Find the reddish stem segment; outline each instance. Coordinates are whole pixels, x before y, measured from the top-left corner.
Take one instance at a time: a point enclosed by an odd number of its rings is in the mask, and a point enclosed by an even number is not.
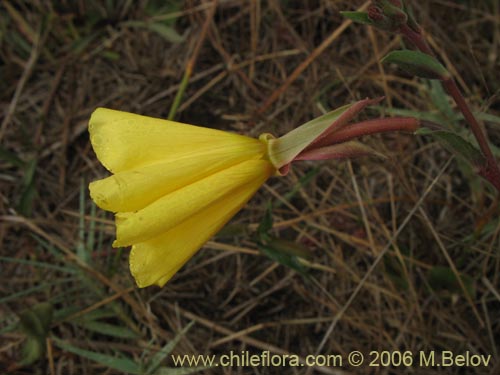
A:
[[[487,161],[486,166],[480,170],[480,174],[496,187],[500,193],[500,170],[498,165],[487,140],[485,134],[479,124],[469,107],[466,101],[455,82],[451,77],[442,81],[444,87],[451,96],[464,116],[465,120],[468,122],[481,150]],[[403,25],[400,29],[401,34],[405,36],[409,40],[422,52],[434,57],[435,55],[423,37],[421,33],[417,33],[406,25]]]
[[[317,148],[348,141],[365,135],[396,131],[401,131],[414,132],[420,127],[420,123],[417,119],[409,117],[395,117],[393,118],[382,118],[365,121],[346,126],[314,143],[312,148]]]

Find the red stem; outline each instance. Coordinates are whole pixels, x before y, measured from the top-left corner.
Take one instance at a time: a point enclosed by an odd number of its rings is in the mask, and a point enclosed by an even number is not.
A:
[[[351,140],[366,135],[396,131],[403,131],[414,132],[420,127],[420,123],[417,119],[409,117],[396,117],[392,118],[382,118],[365,121],[349,125],[319,140],[312,145],[314,149]]]

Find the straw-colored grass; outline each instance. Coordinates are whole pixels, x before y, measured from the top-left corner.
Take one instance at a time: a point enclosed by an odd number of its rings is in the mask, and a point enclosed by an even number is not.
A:
[[[15,374],[89,374],[144,373],[155,357],[161,367],[174,366],[169,355],[161,356],[161,349],[177,354],[224,354],[246,350],[255,353],[295,354],[304,359],[311,354],[341,354],[343,366],[213,368],[199,372],[209,374],[407,374],[499,374],[500,238],[499,206],[494,190],[430,138],[404,134],[390,134],[363,139],[388,159],[362,158],[356,160],[296,163],[288,177],[271,179],[220,235],[212,239],[164,288],[137,289],[128,271],[128,249],[112,249],[114,230],[112,216],[95,207],[88,196],[87,182],[108,175],[91,150],[86,125],[91,113],[98,105],[166,119],[170,112],[176,120],[256,136],[264,132],[282,134],[328,110],[367,97],[386,96],[380,106],[363,112],[359,119],[390,116],[404,109],[411,116],[430,116],[434,122],[465,129],[464,123],[454,115],[454,106],[437,83],[415,78],[378,62],[384,54],[403,46],[402,38],[344,20],[338,12],[365,6],[364,1],[219,1],[214,12],[210,1],[36,1],[9,0],[0,3],[0,280],[0,372]],[[500,11],[497,1],[427,1],[413,1],[415,14],[428,33],[428,41],[454,75],[474,111],[479,112],[492,144],[500,148],[500,58]],[[270,201],[273,205],[274,235],[303,245],[312,254],[307,278],[261,254],[252,238]],[[23,365],[21,351],[33,330],[21,330],[20,319],[39,322],[34,306],[47,301],[53,310],[45,347],[34,363]],[[418,367],[419,351],[464,353],[492,355],[488,367]],[[411,367],[369,367],[370,351],[412,351],[415,360]],[[366,355],[366,363],[357,369],[347,364],[347,355],[355,349]],[[171,112],[184,75],[187,86]],[[193,320],[192,328],[180,333]]]

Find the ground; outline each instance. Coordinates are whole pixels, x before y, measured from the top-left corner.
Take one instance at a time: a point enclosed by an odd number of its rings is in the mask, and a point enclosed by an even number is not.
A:
[[[399,36],[348,21],[338,12],[366,6],[362,1],[307,0],[303,1],[218,1],[215,11],[211,1],[29,1],[13,0],[0,3],[0,239],[1,243],[0,368],[11,374],[154,373],[156,359],[162,374],[175,365],[170,354],[219,355],[233,353],[296,355],[303,361],[309,355],[340,355],[343,361],[311,367],[232,366],[198,370],[207,374],[323,373],[328,374],[498,374],[500,341],[499,209],[496,191],[466,164],[429,136],[395,133],[365,137],[363,141],[385,156],[329,161],[296,163],[286,177],[272,177],[222,232],[209,241],[164,288],[137,289],[128,269],[128,248],[113,249],[114,216],[96,207],[88,195],[88,182],[110,175],[98,161],[88,140],[87,121],[96,107],[106,107],[167,119],[177,93],[186,87],[174,116],[174,120],[255,136],[265,132],[281,135],[331,109],[368,97],[385,97],[384,101],[360,114],[357,120],[400,115],[417,117],[466,134],[469,129],[438,82],[413,77],[379,60],[391,50],[413,47]],[[497,1],[409,1],[431,47],[452,74],[486,130],[492,145],[500,146],[500,63],[500,9]],[[265,255],[257,246],[254,234],[272,203],[273,236],[299,244],[310,256],[304,274]],[[492,356],[488,365],[461,367],[459,361],[448,367],[428,365],[433,351],[437,362],[448,354]],[[357,368],[347,362],[353,350],[365,354],[365,363]],[[193,68],[185,87],[180,83],[188,68]],[[409,351],[412,363],[397,360]]]

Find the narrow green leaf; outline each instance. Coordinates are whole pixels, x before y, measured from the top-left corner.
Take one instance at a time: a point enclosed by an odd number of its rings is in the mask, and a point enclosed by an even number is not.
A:
[[[422,127],[416,130],[415,135],[431,135],[435,132],[434,131],[430,129],[425,127]]]
[[[371,25],[373,25],[373,21],[369,18],[367,13],[365,12],[349,11],[341,11],[340,14],[346,18],[350,19],[351,20],[356,23]]]
[[[155,354],[149,362],[146,370],[145,375],[157,374],[158,372],[157,370],[161,363],[172,351],[178,343],[182,337],[186,334],[193,325],[195,321],[192,321],[186,325],[174,338],[174,339],[169,342],[159,351]]]
[[[4,160],[17,167],[22,168],[25,166],[25,162],[18,157],[13,153],[9,151],[2,146],[0,144],[0,160]]]
[[[407,291],[409,286],[408,281],[404,272],[404,270],[400,260],[391,255],[387,254],[383,258],[384,265],[385,267],[385,271],[387,275],[391,280],[394,285],[400,290]]]
[[[274,238],[265,244],[261,243],[258,244],[259,250],[265,255],[283,265],[295,270],[303,276],[306,276],[308,269],[303,262],[301,262],[299,258],[305,258],[309,255],[307,250],[299,245],[291,242]]]
[[[43,302],[32,307],[32,308],[21,313],[19,317],[20,319],[20,326],[23,332],[29,336],[34,337],[43,338],[44,341],[49,329],[52,321],[53,309],[51,304],[47,302]]]
[[[78,239],[76,247],[76,253],[79,258],[85,263],[90,264],[92,260],[91,253],[90,249],[86,247],[85,234],[86,236],[85,215],[85,208],[87,200],[86,191],[87,193],[87,185],[82,178],[80,182],[79,207],[79,212]]]
[[[109,336],[118,338],[129,339],[138,338],[138,334],[137,334],[126,327],[97,321],[83,321],[78,324],[86,329],[90,331]]]
[[[100,32],[97,32],[77,39],[69,45],[69,49],[76,55],[78,55],[83,52],[90,46],[91,42],[92,42],[100,36]]]
[[[4,303],[8,301],[15,300],[19,298],[41,290],[46,289],[54,285],[58,285],[69,282],[73,282],[75,278],[71,277],[72,278],[62,278],[55,280],[57,281],[40,283],[32,287],[28,288],[15,293],[10,294],[4,297],[0,298],[0,304]]]
[[[91,204],[90,207],[90,212],[89,217],[90,215],[89,227],[87,235],[86,248],[90,251],[95,250],[96,246],[95,240],[97,215],[96,214],[97,210],[97,206],[95,204]]]
[[[35,178],[35,174],[37,163],[36,158],[26,163],[25,168],[23,179],[23,188],[18,206],[18,209],[21,214],[25,216],[30,216],[32,211],[33,203],[34,199],[36,195]]]
[[[19,363],[22,365],[28,365],[33,363],[39,359],[44,355],[46,346],[46,338],[52,321],[53,313],[53,309],[50,303],[45,302],[35,305],[30,309],[23,312],[19,315],[20,323],[20,328],[27,336],[22,349],[22,358]]]
[[[269,239],[269,231],[272,229],[273,225],[272,210],[272,206],[271,202],[268,202],[266,211],[257,229],[257,234],[258,242],[267,242]]]
[[[478,117],[480,120],[489,122],[497,124],[500,124],[500,116],[498,116],[491,114],[483,112],[474,112],[474,116]]]
[[[452,293],[463,293],[460,283],[453,270],[447,267],[439,266],[434,266],[428,273],[427,277],[429,284],[433,290],[438,291],[446,291]],[[466,275],[459,275],[460,278],[465,287],[466,291],[471,298],[475,298],[475,293],[474,280],[470,277]]]
[[[33,206],[33,202],[36,195],[36,189],[34,183],[34,181],[24,188],[23,193],[22,193],[18,207],[18,212],[27,217],[31,216]]]
[[[434,79],[438,79],[442,80],[448,78],[450,75],[446,68],[435,58],[419,51],[403,50],[392,51],[382,59],[382,63],[393,63],[397,65],[402,69],[409,73],[422,78]]]
[[[443,118],[440,114],[436,113],[420,111],[411,110],[398,108],[386,108],[381,106],[373,107],[378,110],[382,113],[383,110],[386,114],[391,114],[395,116],[414,117],[420,120],[432,122],[438,124],[443,122]],[[457,115],[454,116],[453,121],[457,118]]]
[[[184,41],[184,38],[176,32],[173,28],[162,23],[150,23],[152,24],[148,24],[148,28],[161,36],[167,41],[173,43],[179,43]]]
[[[45,353],[46,347],[45,339],[40,339],[42,338],[36,337],[28,336],[26,340],[23,344],[21,355],[21,359],[18,363],[22,366],[27,366],[32,364],[43,357]]]
[[[248,225],[235,223],[229,223],[224,226],[215,236],[216,238],[220,239],[224,238],[229,239],[236,238],[234,237],[248,236],[249,235],[248,230]]]
[[[105,58],[111,61],[118,61],[121,57],[122,56],[118,53],[114,51],[109,50],[105,50],[100,53],[100,54]]]
[[[272,238],[266,245],[270,247],[278,250],[283,253],[288,254],[292,256],[296,256],[310,261],[312,258],[311,254],[308,248],[302,245],[295,242],[290,241],[277,238]]]
[[[431,135],[437,140],[446,148],[455,154],[463,158],[474,167],[479,168],[485,166],[486,160],[480,151],[472,144],[456,133],[442,130],[438,131],[432,131],[426,128],[421,128],[415,133],[419,135]]]
[[[173,27],[169,26],[164,23],[158,22],[131,21],[129,21],[122,24],[132,27],[136,27],[148,29],[156,33],[161,36],[166,40],[172,43],[178,43],[182,42],[186,39],[177,33]]]
[[[59,271],[61,272],[72,273],[72,274],[76,272],[74,268],[60,266],[45,262],[25,259],[20,259],[0,256],[0,261],[3,262],[15,263],[48,269]]]
[[[64,350],[98,363],[108,368],[114,369],[119,371],[123,373],[134,374],[138,375],[142,373],[141,370],[140,365],[135,362],[131,359],[122,357],[117,357],[105,354],[103,354],[84,349],[79,348],[72,345],[58,338],[54,337],[53,340],[55,344],[59,347]]]
[[[104,306],[104,307],[91,311],[82,316],[75,319],[73,320],[76,322],[87,321],[85,322],[92,321],[96,321],[100,319],[104,319],[111,318],[115,317],[116,315],[108,306]]]
[[[176,19],[180,17],[180,14],[183,7],[183,0],[172,0],[168,1],[162,0],[148,0],[145,7],[145,12],[154,19],[159,20],[163,22],[168,25],[173,23]]]
[[[457,119],[457,114],[452,107],[449,100],[449,97],[445,91],[441,82],[435,80],[431,80],[429,86],[429,92],[431,101],[433,104],[444,116],[443,116],[446,122],[452,121]]]
[[[306,173],[306,174],[299,179],[298,183],[293,186],[288,192],[284,194],[283,198],[287,201],[291,201],[299,192],[302,189],[306,186],[318,175],[320,171],[320,167],[315,167],[311,169]],[[279,207],[281,204],[281,202],[277,202],[274,207]]]

